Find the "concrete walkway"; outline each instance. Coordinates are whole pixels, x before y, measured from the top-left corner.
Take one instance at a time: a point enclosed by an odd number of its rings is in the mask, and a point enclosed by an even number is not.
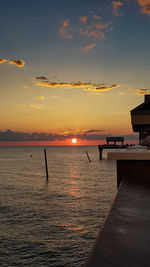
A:
[[[113,204],[104,226],[100,232],[98,237],[85,266],[88,267],[135,267],[150,267],[150,187],[145,184],[138,184],[130,183],[126,181],[121,185],[115,200]]]

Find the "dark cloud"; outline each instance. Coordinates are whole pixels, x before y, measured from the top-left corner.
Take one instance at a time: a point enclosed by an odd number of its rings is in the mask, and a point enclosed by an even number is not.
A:
[[[50,87],[61,87],[78,88],[83,88],[84,90],[101,91],[105,91],[110,90],[116,88],[120,86],[119,84],[115,84],[108,86],[104,86],[106,85],[101,86],[100,84],[96,84],[91,82],[80,82],[80,81],[68,83],[69,82],[54,82],[50,81],[44,76],[34,77],[37,81],[37,85],[41,86]],[[44,80],[43,78],[44,77]]]
[[[137,135],[139,134],[132,134],[128,135],[125,135],[123,136],[125,140],[137,140],[139,136]]]
[[[137,94],[142,95],[149,94],[150,93],[150,89],[137,89]]]
[[[91,133],[102,132],[104,130],[98,130],[90,129],[92,130],[87,130],[86,133]]]
[[[43,76],[38,76],[36,77],[35,78],[35,79],[40,80],[48,80],[47,77]]]
[[[121,85],[117,84],[113,84],[113,85],[107,87],[105,86],[101,86],[96,88],[96,90],[99,90],[104,91],[108,90],[119,87]]]
[[[0,60],[0,64],[4,64],[2,63],[6,62],[11,65],[12,64],[16,66],[17,67],[21,67],[19,68],[24,67],[25,63],[25,61],[23,60],[18,59],[16,60],[9,60],[2,58]]]
[[[2,64],[8,60],[4,59],[1,58],[0,60],[0,64]]]
[[[103,140],[108,136],[105,134],[92,134],[84,133],[86,134],[78,135],[76,137],[77,139],[86,140]]]
[[[11,60],[10,59],[9,64],[13,64],[17,67],[24,67],[25,63],[23,60],[17,60],[19,59],[15,60]]]
[[[42,141],[48,141],[63,140],[75,137],[80,140],[104,140],[107,136],[111,136],[108,134],[97,134],[95,133],[102,132],[102,130],[88,130],[84,133],[78,134],[71,134],[65,135],[67,134],[63,134],[57,135],[59,134],[45,133],[39,133],[35,132],[31,133],[20,132],[16,132],[9,129],[5,131],[0,131],[0,141]],[[133,140],[137,139],[137,135],[136,135],[130,134],[132,135],[124,135],[125,139],[128,140]]]
[[[150,89],[148,88],[131,88],[131,89],[136,91],[137,94],[141,95],[150,94]]]
[[[64,140],[65,138],[65,136],[61,135],[53,135],[52,133],[46,134],[48,133],[39,133],[35,132],[33,133],[15,132],[9,129],[7,130],[2,132],[1,130],[0,135],[0,141],[49,141],[60,140]]]

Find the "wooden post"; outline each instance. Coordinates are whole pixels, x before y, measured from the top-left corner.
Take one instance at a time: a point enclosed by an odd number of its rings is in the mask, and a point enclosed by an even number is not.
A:
[[[88,159],[89,161],[90,163],[91,161],[91,160],[89,156],[87,151],[85,151]]]
[[[48,183],[48,179],[49,177],[48,172],[47,159],[46,148],[44,148],[44,154],[45,162],[46,176],[47,181]]]
[[[102,160],[102,153],[103,149],[102,146],[98,145],[99,153],[99,159]]]

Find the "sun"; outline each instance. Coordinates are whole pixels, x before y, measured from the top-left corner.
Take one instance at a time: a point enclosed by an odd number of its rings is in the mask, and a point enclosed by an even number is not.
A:
[[[77,143],[77,139],[75,138],[73,138],[72,140],[72,144],[73,142],[74,144]]]

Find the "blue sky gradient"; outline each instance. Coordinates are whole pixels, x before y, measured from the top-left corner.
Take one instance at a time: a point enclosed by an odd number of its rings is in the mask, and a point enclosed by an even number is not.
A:
[[[6,0],[0,2],[1,15],[0,19],[1,53],[0,76],[1,84],[0,88],[1,114],[5,114],[5,118],[1,115],[0,133],[9,130],[16,132],[33,132],[53,134],[67,137],[66,131],[68,136],[80,134],[81,140],[85,133],[93,129],[103,131],[103,135],[133,135],[130,120],[130,109],[143,102],[144,94],[149,94],[150,73],[150,36],[149,32],[150,22],[150,1],[144,0],[122,0],[118,1],[78,0],[50,0],[32,0],[28,1],[20,0]],[[36,77],[45,76],[45,80],[36,80]],[[90,83],[89,89],[85,84]],[[80,81],[80,86],[75,85]],[[64,82],[65,86],[60,85]]]

